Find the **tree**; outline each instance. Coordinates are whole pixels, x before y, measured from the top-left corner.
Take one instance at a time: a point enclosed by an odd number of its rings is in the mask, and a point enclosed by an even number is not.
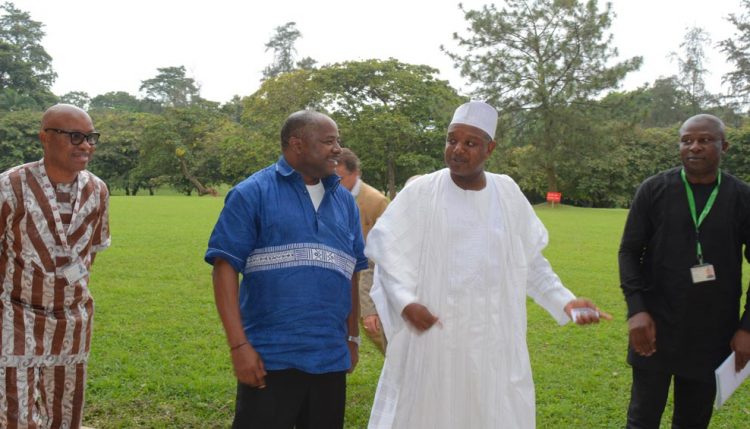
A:
[[[221,172],[221,163],[222,155],[219,144],[222,140],[233,138],[238,125],[216,109],[208,109],[201,105],[195,105],[183,108],[168,108],[144,128],[140,152],[142,161],[139,166],[141,176],[157,184],[168,184],[189,195],[194,188],[201,195],[216,195],[216,191],[210,186],[227,181]]]
[[[14,166],[41,159],[42,157],[42,147],[38,137],[41,118],[41,112],[35,111],[18,111],[16,112],[10,112],[0,115],[0,171],[4,171]]]
[[[70,104],[81,108],[87,111],[91,102],[91,98],[89,97],[88,93],[81,91],[72,91],[60,96],[59,102]]]
[[[728,62],[734,65],[734,70],[728,73],[723,76],[723,81],[730,84],[734,96],[740,99],[745,103],[750,102],[750,0],[742,0],[741,4],[744,9],[744,14],[730,14],[727,20],[736,27],[736,32],[733,38],[726,39],[717,44],[721,47],[721,51],[727,55]]]
[[[90,109],[95,110],[101,109],[116,110],[131,112],[156,113],[161,112],[162,108],[160,103],[151,99],[146,99],[142,100],[124,91],[116,91],[98,95],[92,98],[90,102]]]
[[[307,56],[295,64],[295,58],[296,50],[294,46],[297,40],[302,36],[301,32],[297,29],[295,22],[288,22],[282,26],[276,27],[275,33],[266,44],[266,52],[272,49],[274,58],[272,63],[263,70],[263,76],[262,81],[275,77],[283,73],[287,73],[297,69],[313,69],[317,61]]]
[[[329,114],[338,124],[344,145],[356,152],[363,162],[363,174],[368,182],[395,195],[396,188],[413,174],[429,172],[444,165],[442,153],[446,128],[454,108],[464,101],[448,83],[435,77],[437,70],[427,66],[407,64],[391,59],[346,62],[311,70],[296,70],[264,81],[259,90],[244,99],[243,125],[253,133],[244,149],[243,162],[235,162],[235,178],[263,167],[277,158],[280,149],[279,132],[282,123],[290,113],[303,109],[313,109]],[[239,171],[239,165],[247,166]]]
[[[724,157],[722,157],[722,169],[724,169],[746,182],[750,181],[750,124],[741,127],[732,129],[727,129],[727,139],[730,143],[729,149]]]
[[[220,110],[234,120],[234,121],[239,123],[241,120],[244,108],[242,98],[238,95],[234,95],[231,100],[221,105]]]
[[[444,165],[443,156],[446,127],[455,108],[464,101],[448,83],[436,78],[437,70],[428,66],[402,63],[394,59],[345,62],[324,67],[315,73],[313,79],[318,82],[321,106],[332,115],[339,125],[344,143],[357,153],[363,164],[363,172],[369,182],[387,190],[391,198],[395,198],[397,183],[404,183],[411,175],[433,171]]]
[[[705,53],[704,46],[711,42],[709,35],[702,28],[696,27],[692,27],[687,29],[686,33],[680,46],[683,50],[683,55],[681,56],[674,52],[671,53],[672,58],[677,61],[679,68],[679,72],[677,81],[687,97],[690,108],[690,114],[694,115],[704,110],[711,96],[706,90],[704,77],[708,71],[706,67],[707,59]]]
[[[454,38],[466,53],[451,52],[443,48],[470,83],[475,85],[474,96],[486,100],[500,109],[510,119],[516,139],[523,145],[534,145],[537,149],[533,167],[545,172],[547,190],[558,191],[558,163],[572,155],[589,150],[592,142],[584,138],[574,139],[587,145],[583,148],[573,147],[570,137],[562,129],[587,129],[589,125],[574,126],[570,120],[586,120],[584,116],[575,113],[574,108],[592,103],[594,97],[607,89],[615,87],[626,74],[640,67],[641,57],[635,57],[612,65],[611,59],[617,55],[617,50],[611,47],[612,36],[606,33],[612,18],[611,5],[607,4],[603,12],[598,12],[597,0],[589,0],[585,4],[576,0],[505,0],[506,7],[499,10],[493,5],[484,6],[481,10],[463,10],[471,33],[465,37],[454,33]]]
[[[158,116],[151,114],[112,109],[92,109],[91,114],[97,130],[101,133],[100,142],[97,146],[97,150],[89,166],[90,170],[107,182],[111,188],[120,188],[125,190],[126,195],[136,195],[141,188],[148,188],[153,194],[153,185],[143,173],[141,151],[141,146],[144,139],[144,130],[149,128],[158,121]]]
[[[193,78],[186,77],[186,70],[184,66],[172,67],[158,68],[158,73],[156,77],[142,81],[140,91],[145,91],[147,99],[153,100],[165,107],[185,107],[199,100],[199,88]]]
[[[303,58],[297,62],[297,67],[298,69],[307,70],[313,69],[317,65],[317,61],[310,57],[305,57]]]
[[[52,59],[41,44],[44,34],[42,23],[32,20],[29,13],[19,10],[10,2],[5,2],[0,8],[0,93],[4,94],[6,103],[13,98],[8,90],[12,90],[20,96],[23,104],[28,104],[28,97],[35,101],[37,109],[42,109],[54,103],[56,98],[49,89],[56,78],[56,74],[53,70],[51,63]]]
[[[19,93],[19,92],[12,88],[7,88],[0,90],[0,111],[10,111],[33,110],[39,110],[39,106],[34,98],[28,95]]]

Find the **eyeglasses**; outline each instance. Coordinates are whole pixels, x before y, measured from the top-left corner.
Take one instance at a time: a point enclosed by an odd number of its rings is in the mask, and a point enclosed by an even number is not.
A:
[[[44,131],[47,132],[52,131],[58,134],[65,134],[69,135],[71,144],[76,146],[82,144],[85,139],[91,146],[95,146],[98,142],[100,135],[98,132],[94,132],[87,134],[75,131],[67,131],[59,129],[53,128],[45,128]]]

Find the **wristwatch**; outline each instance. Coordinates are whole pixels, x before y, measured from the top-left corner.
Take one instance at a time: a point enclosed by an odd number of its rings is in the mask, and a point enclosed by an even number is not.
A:
[[[352,342],[357,344],[357,346],[360,346],[361,344],[361,338],[358,336],[348,336],[347,340],[348,342]]]

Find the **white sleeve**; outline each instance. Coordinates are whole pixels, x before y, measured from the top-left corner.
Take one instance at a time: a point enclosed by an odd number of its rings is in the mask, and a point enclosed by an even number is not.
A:
[[[564,287],[561,281],[557,275],[552,269],[550,264],[540,251],[536,255],[530,262],[527,283],[527,294],[538,304],[550,313],[561,326],[569,322],[570,320],[569,316],[565,313],[564,308],[567,303],[576,298],[574,294]]]

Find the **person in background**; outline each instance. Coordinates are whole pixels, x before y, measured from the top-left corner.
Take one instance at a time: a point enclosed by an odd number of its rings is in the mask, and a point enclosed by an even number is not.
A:
[[[339,131],[335,122],[324,114],[312,111],[300,111],[289,115],[281,129],[281,156],[276,163],[252,175],[231,190],[209,240],[205,261],[213,265],[213,280],[216,305],[225,330],[234,371],[238,382],[233,428],[287,429],[295,426],[299,428],[343,428],[346,393],[346,372],[354,369],[358,359],[359,331],[358,272],[367,268],[358,210],[351,193],[339,184],[339,177],[334,174],[341,154]]]
[[[51,107],[43,114],[39,136],[43,149],[43,159],[12,168],[0,175],[0,333],[0,428],[79,428],[81,424],[95,304],[88,288],[90,271],[97,253],[109,247],[108,205],[109,193],[105,183],[86,169],[96,149],[99,138],[89,114],[73,105],[59,104]]]
[[[719,168],[722,155],[729,149],[723,122],[714,115],[700,114],[687,119],[679,130],[679,152],[682,166],[662,172],[645,180],[637,190],[626,223],[619,251],[619,265],[621,286],[627,304],[629,336],[628,361],[632,367],[631,397],[627,415],[627,428],[659,428],[670,385],[674,382],[673,428],[707,428],[710,420],[716,391],[714,371],[734,350],[736,371],[740,371],[750,359],[750,316],[747,303],[740,318],[743,246],[746,260],[750,252],[750,186]]]
[[[389,202],[388,198],[376,189],[361,180],[361,163],[356,154],[348,148],[343,148],[336,171],[341,178],[341,184],[353,194],[359,210],[363,236],[366,244],[367,235],[379,217],[385,210]],[[377,312],[369,294],[372,286],[373,272],[373,264],[370,263],[369,268],[360,273],[359,294],[361,319],[367,336],[377,347],[385,355],[386,341]]]

